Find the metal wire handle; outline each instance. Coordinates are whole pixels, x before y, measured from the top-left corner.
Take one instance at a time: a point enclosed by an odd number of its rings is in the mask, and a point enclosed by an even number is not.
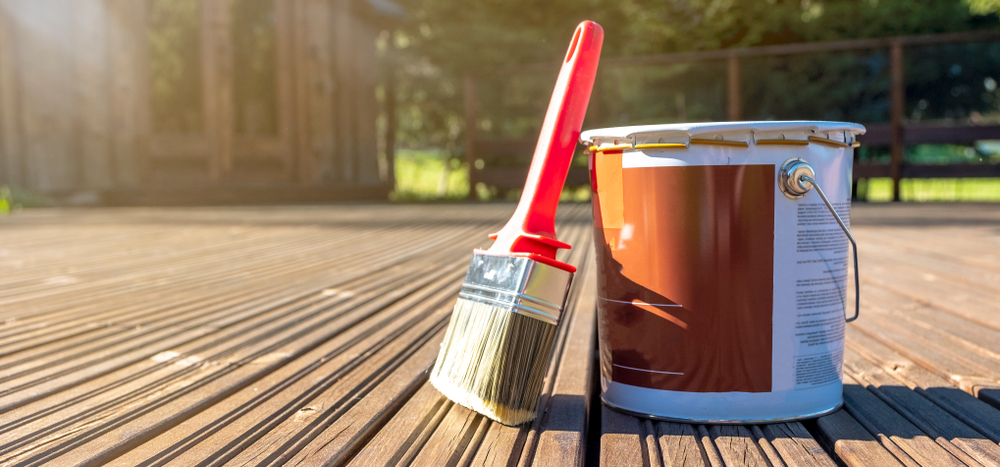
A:
[[[853,317],[846,318],[846,322],[849,323],[857,319],[859,315],[860,305],[860,289],[857,248],[856,242],[849,229],[836,211],[820,186],[816,180],[805,174],[799,174],[798,179],[799,183],[804,181],[816,188],[818,193],[839,225],[847,236],[852,245],[854,261],[855,293],[855,312]]]

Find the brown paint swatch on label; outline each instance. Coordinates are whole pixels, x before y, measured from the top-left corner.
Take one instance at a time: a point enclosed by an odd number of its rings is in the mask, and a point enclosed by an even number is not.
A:
[[[594,165],[596,174],[595,180],[599,196],[602,201],[599,207],[604,229],[620,229],[624,223],[623,210],[624,206],[622,180],[622,152],[608,153],[601,152],[595,155]]]
[[[602,341],[602,372],[614,381],[648,388],[696,392],[769,392],[771,388],[772,293],[775,166],[771,165],[735,165],[635,168],[621,169],[623,196],[623,225],[601,229],[604,190],[595,198],[595,232],[600,274],[600,337]],[[599,186],[604,179],[597,164]]]

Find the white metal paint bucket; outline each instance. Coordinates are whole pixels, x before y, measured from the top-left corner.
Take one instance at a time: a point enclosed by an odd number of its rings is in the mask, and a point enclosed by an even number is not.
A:
[[[842,404],[842,370],[848,281],[849,231],[852,162],[856,136],[866,131],[861,125],[829,122],[738,122],[642,126],[592,130],[582,133],[582,140],[589,145],[599,282],[599,326],[602,396],[606,404],[632,414],[664,419],[721,423],[767,422],[812,417],[831,412]]]

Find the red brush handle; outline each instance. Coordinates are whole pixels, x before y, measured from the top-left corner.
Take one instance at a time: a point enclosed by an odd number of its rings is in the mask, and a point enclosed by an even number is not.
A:
[[[558,241],[555,232],[555,215],[561,194],[580,134],[596,75],[604,35],[602,27],[591,21],[585,21],[577,27],[556,83],[532,160],[525,187],[513,216],[500,231],[490,236],[495,242],[488,251],[493,254],[524,256],[570,271],[576,271],[573,266],[556,261],[556,250],[562,248],[571,248],[568,244]]]

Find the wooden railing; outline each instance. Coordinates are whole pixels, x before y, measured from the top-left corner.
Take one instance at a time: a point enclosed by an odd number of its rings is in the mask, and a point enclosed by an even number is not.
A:
[[[985,139],[1000,139],[1000,124],[977,125],[969,122],[954,123],[942,122],[906,122],[903,117],[905,104],[904,51],[905,47],[1000,41],[1000,31],[974,31],[957,33],[792,44],[632,57],[602,59],[602,67],[651,67],[720,60],[727,60],[727,118],[731,121],[741,120],[743,115],[741,93],[740,64],[742,57],[782,56],[824,52],[883,49],[890,50],[890,117],[888,123],[865,124],[869,131],[859,139],[863,145],[890,147],[890,160],[888,164],[855,164],[854,179],[874,177],[891,177],[893,181],[893,200],[900,200],[899,182],[903,178],[1000,177],[1000,165],[986,164],[907,164],[903,158],[906,145],[923,144],[966,144]],[[532,154],[534,141],[519,140],[483,141],[478,138],[478,115],[477,74],[467,74],[464,83],[465,113],[465,157],[470,169],[470,187],[480,183],[507,188],[520,185],[528,168],[476,168],[476,160],[511,154]],[[516,73],[554,72],[553,65],[544,64],[490,70],[489,76],[493,77]],[[566,184],[586,184],[588,179],[584,168],[573,167]],[[476,196],[473,188],[469,196]]]

